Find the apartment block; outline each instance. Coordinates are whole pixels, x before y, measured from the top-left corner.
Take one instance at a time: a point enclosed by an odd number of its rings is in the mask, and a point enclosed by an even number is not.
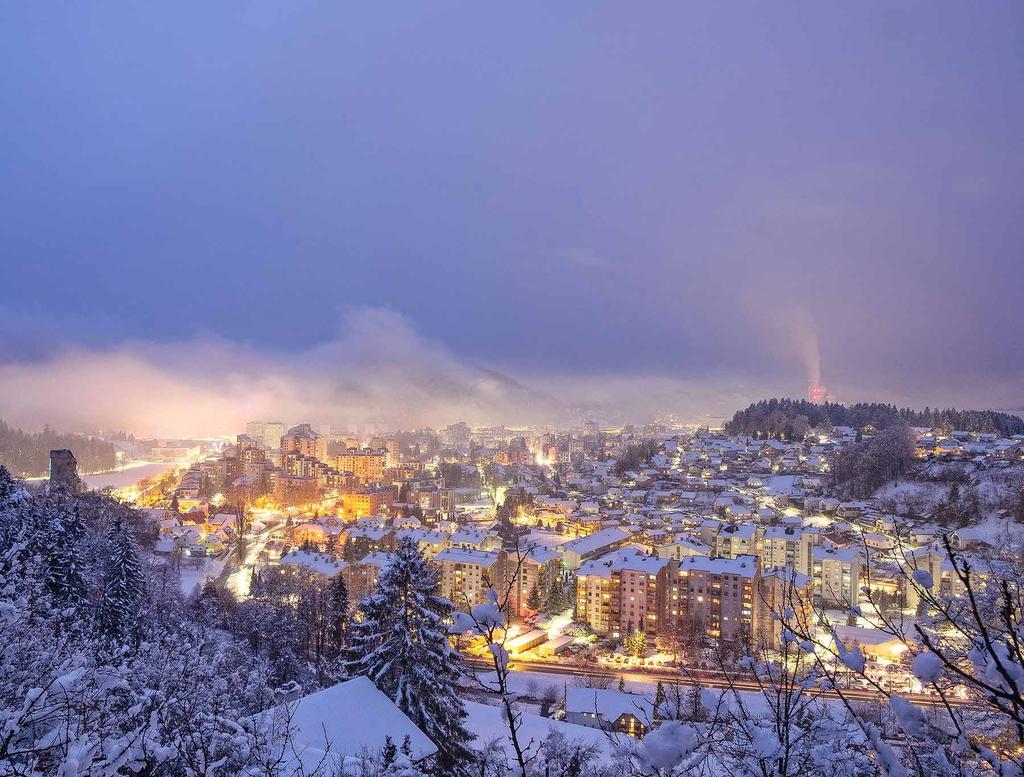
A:
[[[366,449],[354,450],[350,449],[334,458],[334,466],[340,472],[350,472],[365,482],[378,482],[382,479],[387,457],[386,451]]]
[[[455,604],[456,608],[464,610],[488,602],[488,589],[493,585],[500,587],[503,580],[506,556],[504,551],[483,551],[448,548],[436,554],[433,560],[439,566],[440,578],[440,594]]]
[[[813,571],[812,551],[819,537],[816,532],[789,526],[769,526],[764,529],[758,547],[757,553],[764,568],[782,567],[787,566],[804,575],[811,575]]]
[[[749,523],[742,524],[726,524],[720,528],[715,538],[714,547],[716,556],[726,558],[737,558],[744,555],[756,555],[761,532],[760,527]]]
[[[859,603],[861,582],[862,553],[856,548],[816,547],[812,553],[813,569],[812,574],[815,586],[815,591],[821,602],[827,606],[856,607]]]
[[[585,562],[577,572],[576,619],[585,623],[598,634],[622,637],[634,630],[642,630],[651,636],[655,636],[665,615],[667,590],[671,561],[630,548]]]
[[[755,633],[761,613],[756,605],[760,575],[760,563],[755,555],[742,555],[736,558],[709,558],[698,556],[687,556],[673,566],[668,592],[666,629],[673,629],[682,619],[692,619],[702,624],[707,636],[725,641],[747,640]]]
[[[510,605],[512,613],[521,618],[535,613],[526,605],[531,592],[535,587],[542,599],[550,589],[552,581],[562,578],[562,560],[560,555],[555,551],[540,547],[535,547],[517,557],[513,552],[508,553],[507,574],[508,579],[516,573],[510,593]],[[518,565],[518,574],[514,568],[514,565]]]

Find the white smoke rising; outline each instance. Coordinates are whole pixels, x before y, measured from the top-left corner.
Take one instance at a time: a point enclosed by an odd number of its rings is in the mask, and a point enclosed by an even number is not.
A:
[[[815,321],[809,312],[800,308],[791,311],[787,320],[788,326],[788,340],[792,345],[805,370],[806,380],[811,384],[820,385],[822,381],[821,358],[819,343]]]

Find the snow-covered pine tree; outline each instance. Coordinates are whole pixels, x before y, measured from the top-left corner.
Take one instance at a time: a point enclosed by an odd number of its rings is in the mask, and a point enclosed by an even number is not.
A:
[[[349,670],[353,675],[366,675],[428,735],[438,748],[438,767],[442,774],[461,774],[473,756],[469,744],[474,737],[463,725],[467,715],[457,689],[461,673],[459,656],[448,644],[445,622],[453,608],[451,603],[437,594],[437,570],[425,559],[412,537],[402,537],[391,561],[382,572],[377,591],[361,601],[362,618],[352,626]]]
[[[566,606],[563,588],[558,577],[553,577],[544,604],[544,612],[548,614],[559,614]]]
[[[49,530],[46,542],[47,588],[51,595],[56,606],[62,608],[79,608],[86,600],[88,593],[88,586],[83,572],[84,564],[81,555],[80,543],[85,536],[85,528],[77,505],[65,503],[49,518]]]
[[[137,543],[133,532],[119,514],[111,526],[107,536],[110,546],[110,554],[104,573],[102,599],[99,606],[97,621],[101,632],[109,637],[124,638],[130,634],[136,623],[139,607],[145,593],[145,578]]]
[[[343,649],[347,641],[347,635],[349,623],[349,596],[346,583],[343,575],[339,573],[331,581],[328,589],[327,616],[329,621],[328,630],[328,653],[331,658],[337,656]]]
[[[1,507],[14,500],[17,495],[24,493],[20,485],[11,475],[8,469],[4,466],[0,464],[0,507]]]
[[[535,582],[529,593],[526,604],[529,609],[536,613],[539,611],[543,603],[536,583]]]

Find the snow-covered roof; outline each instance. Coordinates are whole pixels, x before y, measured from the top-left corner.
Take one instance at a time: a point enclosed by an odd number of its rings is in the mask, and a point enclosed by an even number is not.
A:
[[[741,555],[735,558],[708,558],[703,556],[689,555],[679,561],[679,571],[706,572],[716,574],[728,574],[746,577],[752,577],[756,574],[758,567],[758,558],[751,555]]]
[[[582,555],[596,551],[609,545],[627,540],[631,535],[627,532],[618,528],[608,528],[563,544],[562,549]]]
[[[463,528],[450,535],[448,541],[453,544],[462,544],[477,545],[483,542],[487,538],[488,533],[482,530],[469,528]]]
[[[390,553],[380,551],[368,554],[356,562],[355,563],[366,565],[371,565],[376,566],[382,569],[390,562],[392,557]]]
[[[803,532],[799,527],[785,526],[770,526],[765,528],[763,536],[765,540],[778,539],[783,539],[791,541],[800,539]]]
[[[342,571],[349,564],[328,554],[298,550],[293,550],[281,558],[279,563],[284,566],[299,566],[329,577],[333,577]]]
[[[859,549],[854,547],[847,547],[843,548],[833,547],[829,548],[823,547],[815,547],[812,551],[812,556],[814,560],[820,560],[835,559],[847,562],[852,562],[860,558],[860,554]]]
[[[626,570],[644,572],[654,576],[670,563],[668,559],[646,554],[642,549],[631,548],[627,550],[620,550],[587,562],[577,571],[579,576],[591,576],[609,577],[613,572]]]
[[[646,724],[653,720],[654,701],[652,697],[644,694],[633,694],[621,691],[589,688],[570,688],[566,692],[565,709],[567,713],[596,713],[607,721],[612,723],[625,714],[631,714]]]
[[[531,547],[525,555],[532,560],[540,564],[545,564],[549,562],[561,558],[558,553],[546,547],[540,546]]]
[[[683,547],[693,551],[699,554],[706,555],[710,554],[710,548],[703,543],[685,534],[678,534],[666,542],[660,545],[661,548],[677,547]]]
[[[748,539],[753,539],[755,535],[757,527],[752,524],[730,524],[720,528],[719,536],[727,538]]]
[[[388,735],[395,744],[400,746],[408,735],[413,760],[418,761],[436,754],[437,747],[399,708],[366,677],[357,677],[312,694],[289,704],[295,750],[304,764],[315,763],[329,747],[332,757],[328,762],[346,755],[357,755],[364,749],[372,753],[380,752]]]
[[[486,551],[458,548],[448,548],[441,551],[433,557],[437,563],[445,562],[467,564],[473,564],[483,566],[491,566],[497,559],[499,554],[495,551]]]

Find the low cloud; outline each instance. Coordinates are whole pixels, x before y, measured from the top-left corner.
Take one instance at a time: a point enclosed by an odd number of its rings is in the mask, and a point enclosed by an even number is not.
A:
[[[47,423],[65,430],[128,430],[140,435],[174,436],[228,434],[241,430],[247,420],[274,418],[293,424],[304,420],[342,425],[376,421],[393,429],[441,425],[462,419],[476,423],[570,423],[592,416],[604,421],[643,421],[664,412],[684,413],[688,421],[725,415],[759,395],[755,390],[725,392],[710,383],[655,376],[574,375],[530,375],[517,379],[492,366],[474,364],[458,357],[441,343],[422,337],[406,318],[388,309],[362,308],[348,312],[338,338],[304,351],[266,352],[215,337],[171,344],[127,343],[108,349],[67,348],[40,360],[0,365],[0,418],[30,429]]]
[[[472,423],[563,424],[594,418],[605,423],[642,422],[669,412],[688,422],[716,423],[751,401],[766,396],[803,395],[803,376],[794,373],[792,382],[770,384],[736,376],[706,375],[693,377],[607,374],[508,374],[497,365],[477,365],[459,357],[442,343],[423,337],[406,318],[388,309],[362,308],[349,311],[337,338],[306,350],[268,352],[214,337],[170,344],[131,342],[107,349],[69,348],[33,361],[13,361],[0,366],[0,418],[28,429],[47,424],[70,431],[127,430],[139,435],[178,436],[229,434],[242,430],[247,420],[274,419],[288,423],[327,422],[339,427],[372,421],[393,429],[443,425],[461,419]],[[943,394],[941,386],[931,386],[926,394],[902,386],[836,386],[838,397],[847,401],[870,399],[914,404],[972,404],[1012,409],[1018,384],[965,386],[960,382],[955,393]]]

